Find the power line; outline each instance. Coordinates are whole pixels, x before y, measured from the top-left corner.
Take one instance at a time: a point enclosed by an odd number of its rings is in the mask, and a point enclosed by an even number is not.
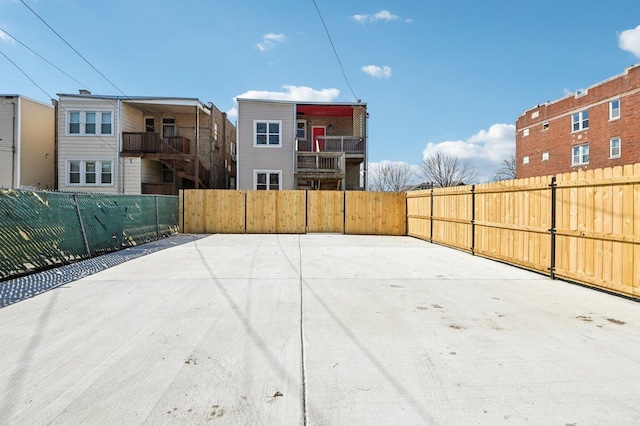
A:
[[[0,49],[0,54],[8,60],[15,67],[23,74],[27,77],[27,79],[39,89],[48,97],[53,100],[53,98],[48,92],[39,85],[19,66],[12,60],[2,51]],[[110,144],[99,135],[95,135],[105,146],[109,148],[113,148],[114,147]],[[65,108],[60,106],[59,102],[58,105],[59,107],[66,112],[70,111]],[[86,123],[79,123],[86,129]]]
[[[81,54],[68,42],[55,30],[41,17],[30,7],[26,4],[24,0],[20,0],[22,4],[26,7],[38,18],[55,34],[70,48],[91,67],[117,90],[124,96],[128,98],[128,96],[101,72],[90,62]]]
[[[338,62],[344,78],[352,94],[355,99],[360,99],[356,95],[347,77],[343,66],[336,49],[326,24],[315,0],[312,0],[315,7],[325,30],[331,45],[336,58]]]
[[[29,47],[7,31],[0,27],[0,31],[6,34],[21,45],[34,54],[65,75],[77,83],[82,87],[89,89],[86,85],[80,82],[60,68]]]

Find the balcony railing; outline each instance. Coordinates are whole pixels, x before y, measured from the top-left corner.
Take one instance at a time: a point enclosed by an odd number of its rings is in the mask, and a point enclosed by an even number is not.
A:
[[[343,152],[347,154],[359,154],[364,155],[366,148],[366,138],[355,136],[318,136],[316,141],[312,142],[305,140],[298,139],[297,144],[298,152],[302,151],[323,152]]]
[[[165,154],[179,154],[190,155],[190,140],[181,136],[168,137],[163,139],[158,133],[145,133],[123,132],[122,137],[123,144],[122,149],[122,153],[142,153]]]
[[[332,175],[342,177],[345,173],[345,154],[342,152],[297,152],[297,161],[296,174],[300,176],[303,175],[312,175],[316,176],[325,175]]]

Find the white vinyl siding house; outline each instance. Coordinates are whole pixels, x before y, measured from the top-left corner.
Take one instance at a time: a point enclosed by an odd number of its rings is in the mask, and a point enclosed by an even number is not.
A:
[[[238,116],[243,118],[238,121],[237,133],[238,149],[238,172],[237,189],[251,190],[260,188],[264,190],[264,185],[257,182],[264,179],[279,176],[278,188],[286,190],[295,188],[294,172],[295,138],[296,125],[295,104],[282,102],[278,103],[238,99]],[[271,185],[270,189],[275,189],[275,185]],[[269,172],[268,176],[265,175],[265,170]]]
[[[0,95],[0,187],[12,188],[46,189],[55,189],[55,108],[51,105],[46,104],[17,95]]]
[[[122,193],[117,177],[120,170],[119,164],[119,140],[118,136],[119,122],[119,100],[115,98],[105,98],[82,96],[70,96],[60,95],[59,101],[58,118],[58,189],[62,191],[114,193]],[[110,164],[111,179],[104,179],[98,178],[94,181],[90,174],[94,167],[102,169],[103,165]],[[111,128],[103,128],[103,116],[108,120]],[[87,117],[89,117],[89,128],[87,128]],[[76,171],[79,167],[80,180]]]

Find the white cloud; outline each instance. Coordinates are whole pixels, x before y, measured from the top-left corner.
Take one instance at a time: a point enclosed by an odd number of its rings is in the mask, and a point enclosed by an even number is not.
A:
[[[237,119],[237,107],[234,107],[227,111],[227,118],[231,121],[233,121]]]
[[[362,66],[362,71],[374,78],[384,78],[386,79],[391,77],[392,73],[392,69],[388,66],[384,66],[382,67],[374,65]]]
[[[278,34],[271,33],[263,35],[262,39],[263,41],[257,44],[257,48],[261,51],[265,51],[271,49],[275,47],[276,43],[280,43],[284,42],[287,38],[282,34]]]
[[[4,42],[14,43],[14,40],[7,34],[1,30],[0,31],[0,41],[6,41]]]
[[[623,50],[633,53],[636,57],[640,58],[640,24],[635,29],[631,29],[623,31],[618,35],[618,41],[619,47]]]
[[[364,24],[369,22],[384,21],[400,21],[408,23],[412,22],[412,19],[404,19],[399,16],[394,14],[387,10],[382,10],[374,14],[357,14],[350,17],[350,19],[358,23]]]
[[[285,91],[263,91],[251,90],[237,96],[237,98],[276,100],[297,101],[320,102],[332,102],[338,97],[340,93],[339,89],[332,88],[316,90],[309,87],[301,86],[286,85],[282,87]]]
[[[515,147],[515,126],[511,124],[494,124],[487,130],[482,130],[465,140],[447,141],[437,143],[429,142],[423,152],[423,159],[437,152],[452,155],[458,158],[468,160],[471,165],[478,173],[478,177],[480,181],[486,181],[491,178],[504,159],[508,157]]]

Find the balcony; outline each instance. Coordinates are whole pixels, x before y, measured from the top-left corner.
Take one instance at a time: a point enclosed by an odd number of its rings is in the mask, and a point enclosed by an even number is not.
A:
[[[297,163],[295,177],[299,179],[344,179],[346,175],[345,170],[345,152],[297,152]]]
[[[122,132],[122,153],[131,155],[150,154],[178,155],[182,156],[186,155],[190,155],[190,140],[181,136],[168,137],[163,139],[158,133],[144,133]]]
[[[297,152],[307,152],[311,151],[316,152],[340,152],[345,153],[347,158],[364,158],[366,147],[366,138],[353,136],[319,136],[313,147],[311,142],[306,140],[297,140]]]

